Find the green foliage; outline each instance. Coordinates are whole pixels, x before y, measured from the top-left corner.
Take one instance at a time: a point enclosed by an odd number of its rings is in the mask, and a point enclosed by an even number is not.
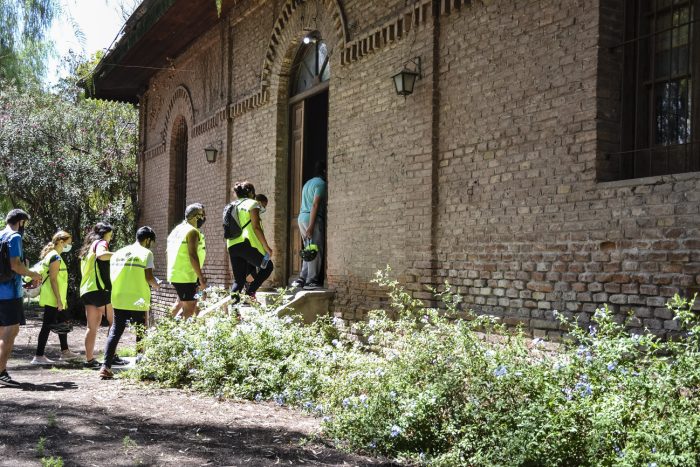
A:
[[[123,437],[122,443],[123,447],[128,450],[128,449],[132,448],[137,447],[137,445],[136,441],[131,438],[127,435]]]
[[[60,2],[56,0],[0,0],[0,81],[7,80],[19,85],[26,83],[38,83],[44,73],[46,58],[52,49],[51,44],[45,41],[45,35],[54,19],[60,11]]]
[[[43,437],[40,437],[37,443],[36,449],[38,457],[43,457],[45,452],[46,444],[46,438],[42,436]]]
[[[63,467],[64,465],[63,459],[59,456],[53,457],[55,456],[52,456],[48,458],[45,457],[41,459],[41,463],[42,467]]]
[[[50,428],[55,428],[57,425],[57,421],[56,414],[52,412],[50,412],[47,417],[47,427]]]
[[[460,299],[448,286],[437,295],[447,312],[425,307],[388,276],[388,271],[379,273],[376,280],[390,289],[391,311],[376,310],[353,330],[360,338],[338,334],[332,322],[325,318],[308,327],[275,316],[271,308],[258,307],[239,321],[222,313],[206,320],[164,320],[147,334],[145,359],[134,374],[172,386],[190,387],[220,396],[267,400],[296,407],[324,418],[324,434],[349,447],[437,465],[561,465],[691,466],[700,464],[700,344],[700,322],[692,309],[694,303],[676,296],[669,304],[684,332],[676,341],[664,342],[649,334],[630,335],[605,306],[597,311],[587,330],[570,323],[571,343],[556,348],[537,339],[530,341],[519,334],[511,335],[501,326],[482,316],[450,320],[446,316],[457,310]]]
[[[0,190],[3,194],[4,207],[22,207],[30,213],[32,220],[26,234],[25,247],[30,261],[37,261],[40,250],[58,229],[64,229],[73,234],[74,252],[66,255],[73,292],[80,277],[77,253],[87,230],[99,220],[110,222],[115,228],[114,241],[115,245],[131,243],[133,237],[138,178],[136,164],[138,116],[133,106],[118,103],[83,99],[69,80],[63,82],[63,92],[57,94],[45,92],[38,88],[20,89],[0,82]]]

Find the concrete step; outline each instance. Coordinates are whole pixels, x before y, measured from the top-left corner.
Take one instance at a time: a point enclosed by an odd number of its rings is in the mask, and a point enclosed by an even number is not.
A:
[[[275,311],[279,317],[290,316],[300,318],[304,324],[312,324],[319,316],[326,316],[330,315],[330,304],[336,292],[323,289],[316,290],[301,290],[295,293],[292,300],[278,307]]]
[[[299,318],[304,324],[311,324],[320,316],[328,316],[330,313],[330,303],[335,294],[333,291],[322,289],[314,290],[301,290],[293,291],[284,295],[281,302],[274,311],[278,317],[282,317],[289,316]],[[199,317],[204,317],[210,313],[215,311],[224,309],[228,310],[231,298],[227,296],[199,313]],[[278,293],[274,292],[258,292],[256,295],[257,300],[264,306],[272,306],[277,299]],[[245,310],[248,306],[241,304],[239,309],[245,318]]]

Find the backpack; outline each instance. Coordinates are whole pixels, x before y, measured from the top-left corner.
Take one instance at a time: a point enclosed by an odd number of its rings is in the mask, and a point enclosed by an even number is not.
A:
[[[250,219],[245,225],[241,226],[238,217],[238,207],[242,202],[244,200],[237,200],[231,203],[230,203],[224,208],[223,217],[224,239],[234,239],[241,236],[244,228],[250,224]]]
[[[0,282],[7,282],[13,279],[15,274],[11,267],[10,256],[10,240],[9,236],[4,239],[0,241]]]

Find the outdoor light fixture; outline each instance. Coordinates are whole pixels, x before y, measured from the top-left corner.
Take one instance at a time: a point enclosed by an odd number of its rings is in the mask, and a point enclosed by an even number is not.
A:
[[[420,57],[416,57],[403,64],[403,69],[392,77],[397,94],[405,97],[413,93],[415,82],[417,79],[421,79],[421,61]],[[411,69],[408,65],[412,65]]]
[[[318,33],[316,32],[312,32],[308,34],[302,39],[303,43],[307,45],[311,43],[315,43],[319,40]]]
[[[204,149],[207,162],[210,163],[215,163],[216,161],[217,156],[218,152],[218,149],[212,145],[211,145]]]

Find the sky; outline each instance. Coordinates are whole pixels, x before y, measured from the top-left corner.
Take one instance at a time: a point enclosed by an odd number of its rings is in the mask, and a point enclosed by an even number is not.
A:
[[[71,17],[65,16],[56,19],[49,33],[49,37],[55,42],[57,57],[51,59],[48,64],[47,80],[50,85],[57,82],[58,78],[67,74],[67,70],[62,69],[60,57],[65,56],[69,50],[73,50],[85,56],[89,56],[98,50],[108,48],[119,32],[124,22],[120,12],[120,5],[126,2],[122,0],[60,0],[62,7]],[[76,37],[74,25],[78,27],[84,37],[83,43]]]

